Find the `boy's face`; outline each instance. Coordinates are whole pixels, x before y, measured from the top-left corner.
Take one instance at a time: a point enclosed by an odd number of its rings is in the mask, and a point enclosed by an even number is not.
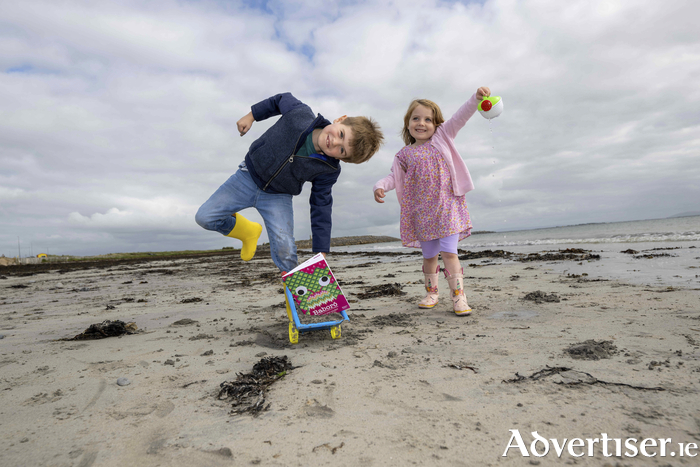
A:
[[[341,123],[348,117],[344,116],[337,119],[331,124],[322,129],[317,140],[314,143],[315,148],[327,156],[341,160],[349,158],[350,146],[350,142],[353,136],[353,131],[351,127],[347,126]]]

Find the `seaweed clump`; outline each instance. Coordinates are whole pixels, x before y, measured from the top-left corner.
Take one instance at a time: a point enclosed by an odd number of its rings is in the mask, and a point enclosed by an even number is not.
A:
[[[266,403],[266,391],[273,383],[285,376],[287,371],[294,368],[286,355],[281,357],[267,357],[262,359],[254,365],[251,373],[238,373],[235,381],[226,381],[220,384],[220,390],[217,397],[220,400],[229,400],[232,404],[231,414],[237,414],[249,413],[256,417],[260,413],[269,409],[270,403]]]
[[[563,350],[574,359],[593,360],[607,359],[618,353],[617,347],[610,341],[604,341],[586,340],[586,341],[573,345]]]
[[[538,291],[527,293],[523,298],[523,300],[528,300],[533,301],[538,304],[546,302],[550,302],[559,303],[560,301],[560,297],[554,293],[548,294],[542,291],[538,290]]]
[[[106,320],[102,322],[90,325],[83,333],[79,334],[72,338],[68,338],[63,340],[90,340],[101,339],[111,337],[116,337],[127,334],[132,334],[136,333],[138,329],[136,324],[133,322],[125,323],[120,320]]]

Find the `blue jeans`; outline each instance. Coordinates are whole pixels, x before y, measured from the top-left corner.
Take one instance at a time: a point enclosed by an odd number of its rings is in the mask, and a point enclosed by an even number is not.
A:
[[[233,229],[235,222],[233,214],[250,207],[256,208],[263,218],[269,240],[272,259],[275,265],[282,271],[289,271],[297,266],[297,253],[294,235],[293,202],[291,194],[273,194],[267,193],[258,188],[247,170],[240,169],[216,190],[216,191],[199,209],[195,217],[196,223],[205,229],[219,232],[224,235],[228,235]]]

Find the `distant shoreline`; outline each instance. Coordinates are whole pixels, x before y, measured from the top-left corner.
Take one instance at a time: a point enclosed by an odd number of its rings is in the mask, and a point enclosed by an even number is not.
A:
[[[401,239],[389,236],[376,236],[366,235],[364,236],[353,236],[335,237],[331,238],[331,247],[358,245],[375,243],[397,242]],[[296,242],[297,248],[307,249],[312,247],[312,240],[298,240]],[[264,244],[264,246],[269,246],[269,244]]]
[[[21,265],[16,258],[4,257],[0,261],[0,266],[15,267],[33,266],[40,269],[51,269],[53,264],[89,263],[112,262],[136,262],[156,260],[166,260],[189,257],[213,256],[231,254],[241,249],[229,246],[218,250],[193,250],[158,252],[115,253],[91,256],[72,256],[64,255],[58,256],[50,255],[45,258],[23,258]],[[390,242],[401,242],[400,238],[388,236],[379,236],[365,235],[363,236],[353,236],[335,237],[331,239],[331,247],[337,247]],[[296,244],[298,249],[312,249],[312,240],[297,240]],[[269,252],[269,243],[264,243],[258,246],[257,250]],[[489,231],[472,232],[472,235],[494,233]]]
[[[331,247],[347,246],[391,242],[401,242],[400,238],[388,236],[379,236],[365,235],[363,236],[353,236],[335,237],[331,238]],[[298,240],[296,242],[297,248],[307,249],[312,247],[312,240]],[[473,231],[471,235],[496,233],[492,231]],[[269,248],[269,243],[266,243],[260,246],[264,248]]]

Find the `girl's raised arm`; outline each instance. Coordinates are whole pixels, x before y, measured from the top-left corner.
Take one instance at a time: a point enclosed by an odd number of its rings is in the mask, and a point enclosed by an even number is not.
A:
[[[464,103],[450,119],[443,123],[440,127],[450,139],[454,139],[459,131],[463,128],[466,123],[473,115],[477,109],[478,101],[475,93],[465,103]]]

